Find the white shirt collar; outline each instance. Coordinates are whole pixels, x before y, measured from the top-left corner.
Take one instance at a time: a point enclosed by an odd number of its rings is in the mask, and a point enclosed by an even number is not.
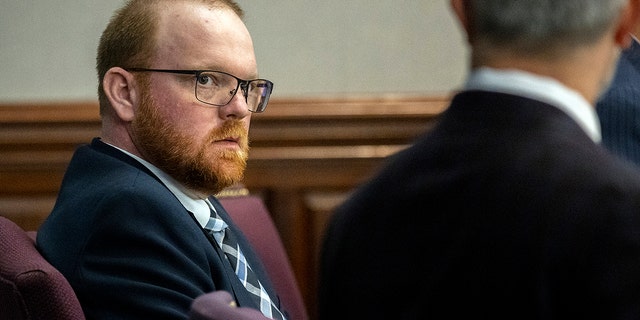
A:
[[[145,160],[123,149],[117,147],[110,144],[112,146],[127,154],[138,161],[155,174],[176,197],[181,203],[187,211],[191,212],[202,227],[206,225],[210,217],[210,205],[208,203],[207,196],[195,192],[188,189],[164,172],[152,164]]]
[[[599,120],[595,109],[583,96],[554,79],[533,74],[518,70],[501,70],[484,67],[475,70],[471,73],[464,87],[465,90],[482,90],[499,92],[518,95],[544,102],[554,106],[566,113],[579,124],[582,128],[591,138],[594,142],[599,143],[601,140],[601,130]]]

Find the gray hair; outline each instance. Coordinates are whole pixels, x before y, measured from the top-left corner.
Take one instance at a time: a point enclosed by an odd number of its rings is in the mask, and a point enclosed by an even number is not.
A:
[[[530,55],[556,53],[577,47],[594,43],[610,28],[617,19],[623,6],[627,3],[627,0],[467,0],[465,4],[470,32],[469,36],[474,46],[487,49],[492,48],[508,49],[515,53],[530,54]]]

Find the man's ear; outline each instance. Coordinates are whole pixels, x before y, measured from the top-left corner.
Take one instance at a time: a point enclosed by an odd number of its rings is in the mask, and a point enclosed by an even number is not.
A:
[[[106,72],[103,81],[103,87],[105,94],[109,101],[114,111],[121,120],[125,122],[133,121],[135,114],[135,107],[137,104],[139,97],[139,89],[133,75],[127,71],[119,67],[113,67]]]
[[[629,0],[626,6],[622,9],[621,16],[619,22],[616,27],[615,34],[615,42],[622,48],[626,48],[630,46],[632,42],[632,38],[631,35],[635,33],[639,29],[640,21],[640,0]],[[636,38],[639,35],[635,34]]]
[[[455,14],[460,24],[464,30],[467,36],[467,40],[469,41],[470,33],[470,27],[466,11],[468,10],[466,0],[450,0],[450,3],[452,10]]]

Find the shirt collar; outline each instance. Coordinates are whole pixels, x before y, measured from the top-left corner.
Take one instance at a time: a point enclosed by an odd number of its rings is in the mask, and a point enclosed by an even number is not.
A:
[[[595,109],[583,96],[554,79],[537,75],[519,70],[501,70],[484,67],[475,70],[471,73],[464,87],[465,90],[482,90],[499,92],[518,95],[544,102],[554,106],[566,113],[579,124],[584,131],[589,135],[594,142],[599,143],[601,140],[601,131],[598,117]]]

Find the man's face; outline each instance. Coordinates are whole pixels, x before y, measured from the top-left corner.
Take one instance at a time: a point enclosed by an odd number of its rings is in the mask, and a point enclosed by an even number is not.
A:
[[[145,75],[149,81],[141,81],[140,98],[135,117],[130,128],[130,134],[137,149],[144,158],[190,189],[210,195],[242,179],[248,156],[248,132],[251,113],[240,90],[227,105],[218,107],[204,104],[195,98],[195,75],[152,72]],[[159,28],[157,35],[157,52],[148,67],[162,69],[212,70],[226,72],[245,79],[257,78],[257,70],[252,41],[244,24],[232,11],[220,8],[212,9],[196,4],[186,4],[160,15]]]
[[[175,179],[191,189],[208,194],[215,194],[224,188],[242,180],[247,161],[249,148],[248,143],[248,132],[242,120],[233,119],[222,122],[221,126],[211,128],[204,138],[197,137],[191,132],[176,128],[172,120],[166,118],[157,110],[163,107],[157,105],[150,96],[148,90],[144,90],[143,95],[136,119],[132,125],[139,147],[144,146],[144,157]]]

